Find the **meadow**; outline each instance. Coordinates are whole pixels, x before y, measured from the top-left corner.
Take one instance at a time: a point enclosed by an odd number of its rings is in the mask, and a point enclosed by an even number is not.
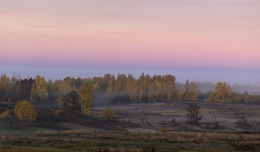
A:
[[[259,105],[252,103],[205,103],[199,102],[201,119],[198,125],[194,125],[187,122],[187,113],[186,108],[190,102],[185,103],[171,104],[160,103],[132,104],[101,106],[93,107],[89,116],[78,113],[74,113],[61,110],[57,108],[36,108],[38,112],[38,117],[36,121],[29,123],[22,122],[17,120],[2,120],[0,123],[0,151],[6,152],[21,151],[41,151],[48,152],[71,151],[101,151],[105,152],[122,151],[136,152],[147,151],[157,151],[161,152],[174,151],[252,151],[259,151],[260,145],[260,116]],[[103,115],[106,108],[112,108],[116,115],[111,119],[105,119]]]

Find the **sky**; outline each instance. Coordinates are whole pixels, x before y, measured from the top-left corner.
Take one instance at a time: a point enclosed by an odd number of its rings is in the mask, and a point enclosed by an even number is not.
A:
[[[226,81],[230,83],[246,83],[260,85],[260,0],[151,0],[22,0],[0,0],[0,74],[6,74],[19,73],[23,76],[32,76],[40,74],[53,79],[63,78],[67,76],[83,77],[92,76],[99,76],[109,72],[114,74],[121,73],[132,73],[137,76],[144,72],[150,74],[164,74],[169,73],[175,75],[179,81],[183,82],[188,78],[195,81]]]

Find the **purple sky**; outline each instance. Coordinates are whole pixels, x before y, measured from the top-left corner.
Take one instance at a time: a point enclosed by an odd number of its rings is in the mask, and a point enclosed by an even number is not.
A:
[[[116,74],[121,72],[139,75],[142,71],[151,74],[159,74],[170,73],[177,76],[177,80],[182,81],[186,79],[205,81],[227,81],[231,83],[241,83],[260,84],[259,76],[260,66],[260,0],[165,0],[161,1],[155,0],[95,0],[91,1],[81,0],[12,0],[8,1],[0,0],[0,49],[1,53],[0,62],[1,74],[21,73],[24,77],[39,74],[52,78],[62,78],[68,75],[85,77],[83,76],[101,75],[108,72]]]

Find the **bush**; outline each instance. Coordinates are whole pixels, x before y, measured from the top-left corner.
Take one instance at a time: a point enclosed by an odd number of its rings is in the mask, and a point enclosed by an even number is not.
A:
[[[54,114],[56,117],[60,115],[61,111],[62,110],[58,109],[54,112]]]
[[[164,133],[168,132],[168,128],[165,126],[164,126],[160,128],[160,132],[163,133]]]
[[[20,120],[25,121],[33,121],[37,119],[37,114],[36,110],[35,110],[33,105],[29,102],[25,100],[23,101],[21,101],[17,102],[14,108],[14,112],[16,117]]]
[[[112,109],[108,108],[107,107],[104,111],[104,118],[107,119],[112,119],[114,117],[115,113]]]
[[[192,124],[198,125],[198,121],[202,119],[201,115],[200,117],[200,112],[199,110],[200,108],[197,104],[193,103],[192,104],[191,103],[187,109],[186,109],[188,112],[187,116],[189,120],[188,121]]]
[[[1,120],[6,119],[10,119],[12,116],[10,111],[8,110],[5,111],[0,114],[0,118]]]

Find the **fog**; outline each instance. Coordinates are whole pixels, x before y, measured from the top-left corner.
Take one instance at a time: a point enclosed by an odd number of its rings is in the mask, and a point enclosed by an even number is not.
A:
[[[260,70],[256,69],[237,69],[203,68],[180,68],[172,67],[174,68],[151,67],[124,67],[86,66],[78,66],[74,65],[64,66],[55,66],[47,65],[49,66],[35,65],[6,65],[0,64],[1,74],[6,74],[11,77],[14,74],[20,74],[22,78],[30,77],[34,77],[37,75],[43,76],[47,79],[57,80],[58,79],[62,79],[68,76],[73,77],[82,77],[80,78],[99,76],[104,76],[104,74],[109,73],[115,75],[119,74],[117,73],[131,74],[136,77],[140,76],[143,71],[145,74],[154,75],[158,75],[171,74],[176,77],[176,81],[180,83],[184,83],[188,79],[192,81],[208,82],[212,82],[225,81],[231,85],[238,84],[242,85],[246,84],[253,85],[260,85]]]

